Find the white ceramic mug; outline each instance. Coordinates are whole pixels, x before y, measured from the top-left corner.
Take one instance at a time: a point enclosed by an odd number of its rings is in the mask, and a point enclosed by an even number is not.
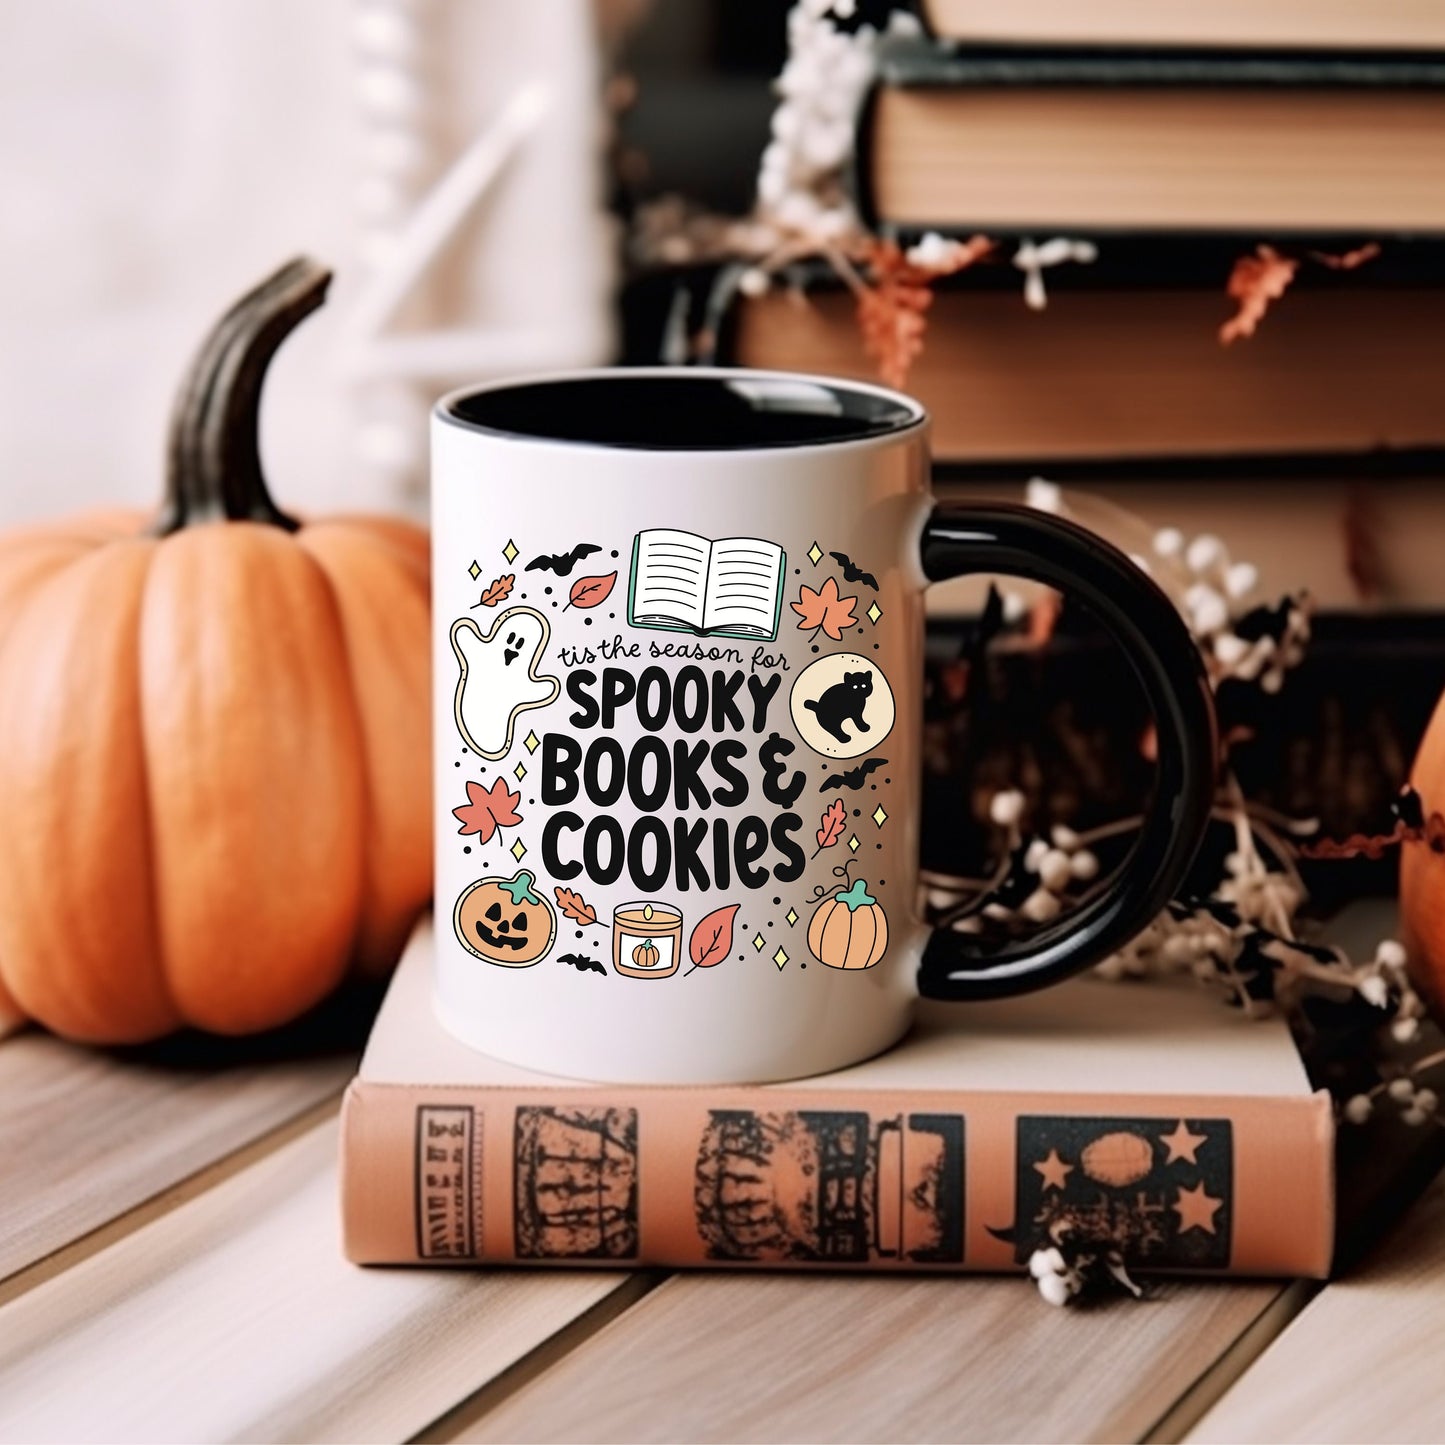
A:
[[[433,420],[437,1007],[448,1030],[487,1054],[550,1074],[628,1082],[760,1082],[830,1071],[885,1049],[907,1030],[918,993],[964,1000],[1026,990],[1084,968],[1127,939],[1163,907],[1193,857],[1209,811],[1214,753],[1212,708],[1197,653],[1171,604],[1135,565],[1089,534],[1050,515],[1004,506],[943,510],[930,497],[926,415],[914,401],[879,388],[794,375],[691,369],[589,372],[486,386],[445,397]],[[924,588],[933,580],[979,570],[1027,576],[1079,596],[1128,652],[1156,714],[1160,762],[1155,801],[1129,863],[1089,903],[1027,939],[987,946],[974,936],[929,930],[916,916]]]

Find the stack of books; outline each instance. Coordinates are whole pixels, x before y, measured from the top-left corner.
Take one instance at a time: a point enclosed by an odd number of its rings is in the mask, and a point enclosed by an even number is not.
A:
[[[1325,605],[1351,605],[1357,596],[1341,519],[1362,482],[1381,505],[1382,601],[1410,608],[1445,604],[1445,574],[1411,542],[1445,526],[1438,482],[1445,470],[1445,367],[1437,341],[1445,308],[1445,11],[1425,0],[1237,0],[1209,6],[1125,0],[1083,6],[1058,0],[922,0],[928,37],[889,43],[859,122],[854,185],[865,222],[906,245],[926,232],[995,238],[993,257],[940,284],[908,386],[935,414],[935,445],[950,489],[996,491],[1036,473],[1087,483],[1165,523],[1221,533],[1281,587],[1301,571]],[[756,298],[739,297],[728,333],[729,359],[744,365],[872,377],[847,291],[819,265]],[[1236,261],[1265,245],[1298,264],[1293,283],[1252,336],[1224,345],[1219,331],[1236,309],[1225,288]],[[1098,259],[1049,269],[1047,309],[1028,310],[1012,259],[1020,242],[1058,236],[1092,240]],[[1205,503],[1160,488],[1155,483],[1194,483]]]

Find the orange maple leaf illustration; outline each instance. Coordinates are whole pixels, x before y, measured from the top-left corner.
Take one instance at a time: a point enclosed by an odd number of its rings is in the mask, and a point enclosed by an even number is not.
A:
[[[841,641],[844,627],[855,625],[857,620],[853,612],[858,596],[840,597],[836,578],[828,577],[817,592],[801,584],[799,601],[791,603],[791,608],[800,616],[799,629],[810,631],[815,635],[820,630],[832,640]]]
[[[489,790],[477,782],[469,781],[465,784],[469,803],[451,810],[462,825],[459,830],[460,835],[476,835],[480,843],[486,844],[500,827],[515,826],[523,820],[516,810],[516,805],[520,800],[520,792],[513,793],[508,789],[504,779],[498,777]]]
[[[1220,328],[1219,337],[1221,343],[1227,345],[1238,339],[1253,336],[1272,302],[1280,298],[1292,282],[1300,265],[1298,260],[1281,255],[1268,245],[1258,245],[1255,255],[1240,257],[1236,262],[1226,285],[1227,295],[1238,303],[1236,314]]]

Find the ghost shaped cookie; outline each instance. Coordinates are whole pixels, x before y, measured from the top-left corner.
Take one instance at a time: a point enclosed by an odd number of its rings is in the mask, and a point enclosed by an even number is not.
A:
[[[516,717],[522,712],[552,703],[561,691],[558,677],[541,675],[536,671],[544,656],[550,631],[546,618],[532,608],[514,607],[501,614],[485,635],[471,617],[459,618],[453,625],[449,637],[460,668],[454,707],[456,726],[469,748],[480,757],[492,760],[503,758],[511,747]]]

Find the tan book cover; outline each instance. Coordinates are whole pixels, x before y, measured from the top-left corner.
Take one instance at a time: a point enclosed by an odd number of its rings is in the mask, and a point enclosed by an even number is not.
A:
[[[1372,88],[1176,81],[1163,69],[1155,81],[1130,84],[1027,82],[1015,65],[1004,83],[976,84],[966,78],[983,64],[969,52],[954,62],[957,82],[879,86],[861,141],[861,182],[871,218],[902,229],[1030,230],[1146,230],[1394,234],[1439,232],[1445,225],[1445,97],[1438,79]]]
[[[356,1263],[825,1267],[989,1271],[1019,1268],[1050,1223],[1062,1217],[1119,1243],[1136,1267],[1152,1271],[1323,1276],[1333,1242],[1333,1115],[1328,1097],[1311,1089],[1284,1022],[1249,1022],[1189,982],[1132,987],[1085,979],[1021,999],[962,1007],[925,1004],[914,1032],[897,1049],[845,1071],[792,1083],[750,1087],[598,1086],[530,1073],[476,1054],[443,1032],[431,1010],[431,928],[423,926],[402,961],[343,1109],[341,1189],[345,1252]]]
[[[993,0],[923,0],[920,8],[929,30],[941,37],[972,41],[1102,45],[1166,45],[1339,47],[1345,49],[1445,49],[1445,9],[1435,0],[1208,0],[1089,0],[1012,0],[1005,6]]]

